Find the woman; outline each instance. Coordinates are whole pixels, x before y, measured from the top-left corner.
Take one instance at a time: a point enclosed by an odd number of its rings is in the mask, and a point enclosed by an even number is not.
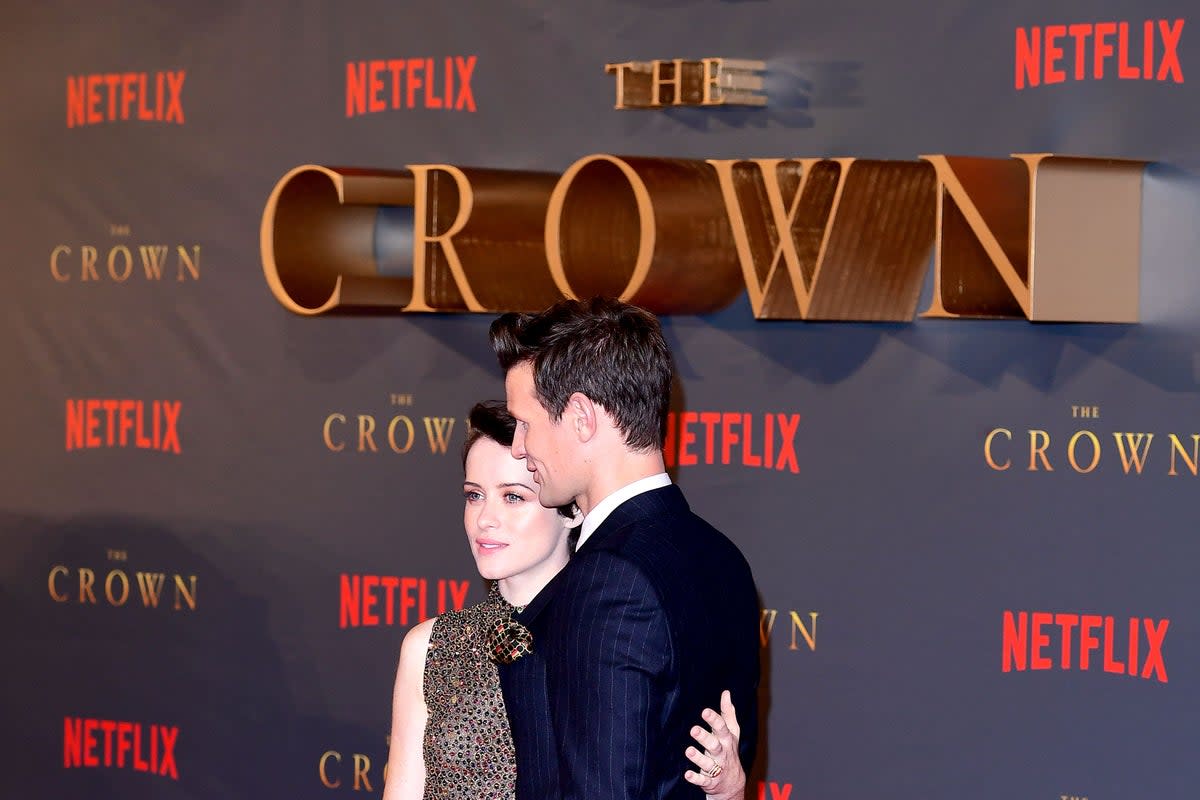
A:
[[[574,543],[573,533],[581,521],[575,506],[547,509],[538,503],[538,492],[523,462],[510,455],[515,422],[500,403],[480,403],[471,410],[469,432],[464,448],[464,526],[480,574],[493,582],[486,600],[475,606],[423,622],[410,630],[402,645],[394,691],[391,741],[384,800],[420,800],[430,798],[510,800],[514,794],[516,760],[495,665],[488,657],[487,632],[531,600],[567,562]],[[706,708],[702,714],[712,731],[697,726],[691,733],[703,750],[690,746],[685,754],[697,767],[684,773],[687,780],[722,800],[741,800],[746,779],[737,755],[738,726],[727,692],[722,696],[722,715]]]

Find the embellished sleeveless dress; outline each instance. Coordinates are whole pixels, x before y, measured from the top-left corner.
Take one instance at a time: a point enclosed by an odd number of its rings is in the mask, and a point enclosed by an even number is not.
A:
[[[514,608],[500,595],[497,583],[492,585],[486,600],[470,608],[445,613],[436,620],[432,629],[424,671],[424,697],[429,711],[424,738],[425,800],[513,800],[515,796],[516,757],[496,666],[488,657],[487,632],[496,623],[508,620]]]

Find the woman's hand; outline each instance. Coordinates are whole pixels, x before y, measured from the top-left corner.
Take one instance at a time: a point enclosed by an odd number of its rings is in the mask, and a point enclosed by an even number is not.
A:
[[[691,730],[692,736],[703,750],[693,747],[687,747],[686,755],[698,769],[685,771],[684,777],[691,783],[704,789],[706,796],[715,800],[744,800],[746,777],[739,755],[740,728],[729,691],[725,690],[721,697],[721,714],[707,708],[700,714],[711,730],[698,725]]]

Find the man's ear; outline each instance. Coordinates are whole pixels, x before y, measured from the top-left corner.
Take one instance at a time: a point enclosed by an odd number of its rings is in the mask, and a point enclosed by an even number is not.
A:
[[[599,423],[598,414],[599,409],[593,401],[581,392],[575,392],[568,399],[564,415],[577,439],[582,443],[590,441],[597,435]]]

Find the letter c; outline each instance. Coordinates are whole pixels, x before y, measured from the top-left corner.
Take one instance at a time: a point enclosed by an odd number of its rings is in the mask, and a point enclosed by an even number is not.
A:
[[[985,458],[989,466],[996,471],[1003,471],[1008,469],[1011,465],[1011,460],[1007,460],[1001,465],[997,464],[993,458],[991,450],[993,438],[998,434],[1003,434],[1010,442],[1012,438],[1011,430],[998,428],[991,431],[986,438],[984,448]]]
[[[57,565],[52,568],[49,574],[48,583],[50,596],[57,602],[61,603],[69,601],[69,596],[65,594],[60,595],[56,590],[55,581],[56,574],[68,575],[69,571],[65,566]]]
[[[323,428],[323,435],[324,441],[328,449],[335,452],[339,452],[345,449],[345,443],[341,442],[336,444],[332,441],[331,434],[331,424],[335,419],[344,424],[346,423],[346,417],[338,412],[330,415],[326,418]]]
[[[326,763],[331,756],[340,763],[342,759],[341,755],[335,751],[326,751],[321,757],[319,764],[319,773],[321,781],[327,788],[333,789],[339,787],[341,783],[340,779],[332,782],[329,779],[326,773]]]
[[[50,261],[50,269],[56,282],[66,282],[70,280],[70,275],[61,273],[57,270],[58,256],[62,254],[71,255],[71,248],[65,245],[60,245],[55,247],[51,254]]]

